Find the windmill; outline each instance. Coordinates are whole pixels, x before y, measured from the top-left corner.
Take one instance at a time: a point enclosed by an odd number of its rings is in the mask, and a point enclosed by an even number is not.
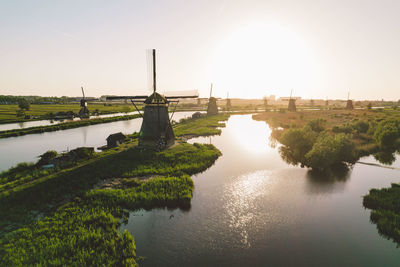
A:
[[[349,97],[350,93],[348,91],[348,97],[346,105],[346,109],[353,110],[354,109],[352,99],[351,101]]]
[[[227,92],[227,95],[226,108],[228,111],[231,109],[231,99],[229,99],[229,92]]]
[[[89,118],[90,114],[90,113],[87,107],[87,100],[86,100],[83,87],[81,87],[83,97],[80,101],[80,104],[81,108],[78,114],[80,118]]]
[[[208,105],[207,110],[207,115],[214,115],[218,114],[218,110],[217,103],[216,104],[217,99],[213,97],[212,96],[212,91],[213,85],[211,82],[210,92],[210,96]]]
[[[293,89],[292,88],[290,95],[288,106],[288,110],[292,112],[295,112],[296,110],[296,108],[295,99],[292,99],[292,93]]]
[[[327,98],[326,96],[325,105],[327,109],[329,105],[329,103],[328,96]]]
[[[268,100],[266,96],[264,96],[263,99],[263,103],[265,111],[267,111],[268,105]]]
[[[174,144],[175,138],[171,123],[171,121],[174,111],[170,119],[168,111],[170,103],[176,103],[175,108],[179,102],[179,98],[197,98],[199,95],[185,96],[164,96],[156,92],[156,50],[152,48],[153,84],[153,93],[149,96],[140,95],[138,96],[110,96],[105,99],[108,100],[115,100],[128,99],[135,107],[143,119],[139,135],[139,146],[145,146],[156,147],[159,151]],[[140,103],[144,104],[143,115],[136,106],[136,103]]]

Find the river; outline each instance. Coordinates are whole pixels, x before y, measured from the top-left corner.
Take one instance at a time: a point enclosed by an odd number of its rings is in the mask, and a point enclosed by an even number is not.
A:
[[[77,121],[82,120],[79,118],[75,118],[71,120],[42,120],[30,121],[15,123],[0,124],[0,131],[1,131],[26,128],[33,127],[42,126],[55,125],[61,123],[72,121]],[[137,110],[136,112],[122,113],[117,113],[107,114],[95,116],[90,116],[90,119],[105,118],[119,116],[138,114]]]
[[[3,171],[21,162],[37,162],[38,156],[49,150],[55,150],[61,152],[74,149],[83,146],[96,148],[106,144],[106,138],[113,133],[122,132],[125,134],[131,134],[140,130],[142,119],[137,117],[136,119],[99,124],[53,132],[47,132],[39,134],[33,134],[16,137],[6,138],[0,139],[0,171]],[[173,116],[173,120],[178,121],[183,118],[191,116],[194,112],[176,112]]]
[[[252,120],[250,115],[235,115],[230,118],[220,136],[193,139],[189,142],[212,143],[224,153],[211,168],[200,174],[193,176],[195,188],[190,211],[159,209],[148,211],[141,210],[130,213],[128,224],[121,226],[120,230],[128,229],[134,236],[137,248],[137,254],[146,258],[138,263],[142,266],[400,266],[400,252],[392,241],[387,240],[379,235],[375,225],[369,222],[370,211],[362,207],[362,196],[368,193],[369,189],[387,187],[393,182],[400,182],[400,171],[359,164],[355,164],[349,172],[332,177],[319,177],[302,168],[288,165],[281,158],[277,148],[271,147],[268,137],[271,132],[266,123]],[[361,159],[365,162],[377,163],[371,156]],[[400,167],[400,163],[398,159],[393,166]]]

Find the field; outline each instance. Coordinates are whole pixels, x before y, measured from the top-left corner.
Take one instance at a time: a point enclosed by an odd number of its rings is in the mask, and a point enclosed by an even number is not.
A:
[[[74,104],[49,104],[37,105],[31,104],[29,110],[24,113],[38,119],[42,118],[46,118],[51,113],[55,114],[58,112],[64,112],[73,111],[74,113],[78,113],[80,109],[80,103]],[[91,113],[97,110],[99,114],[106,114],[124,112],[131,112],[136,110],[131,104],[113,104],[112,106],[96,103],[90,103],[89,101],[88,107]],[[18,105],[0,105],[0,124],[8,123],[17,122],[29,121],[29,119],[24,119],[24,117],[17,117],[16,114],[17,110],[19,110]]]
[[[22,164],[0,174],[0,237],[0,265],[10,266],[27,265],[53,265],[86,266],[101,265],[136,266],[135,244],[132,237],[128,232],[118,233],[121,218],[126,218],[128,210],[143,208],[150,209],[156,207],[171,207],[185,209],[189,209],[193,190],[193,182],[189,175],[201,172],[210,167],[221,154],[219,150],[212,145],[190,144],[180,141],[175,145],[161,152],[140,149],[136,146],[137,140],[133,134],[128,142],[116,148],[92,155],[88,159],[80,160],[52,170],[43,170],[40,165],[30,164]],[[183,134],[192,136],[207,134],[196,120],[182,121]],[[209,120],[208,133],[213,135],[216,126],[225,126],[217,121],[229,118],[225,115],[198,119],[204,122]],[[118,181],[118,186],[103,188],[99,186],[108,180]]]

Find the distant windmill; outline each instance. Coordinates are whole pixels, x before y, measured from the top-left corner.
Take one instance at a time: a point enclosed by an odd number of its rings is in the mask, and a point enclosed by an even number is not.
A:
[[[349,91],[348,93],[348,97],[346,107],[346,109],[351,110],[355,109],[354,108],[352,100],[351,101],[349,97],[350,93]]]
[[[267,110],[268,106],[268,101],[266,96],[263,97],[263,102],[265,110]]]
[[[313,107],[314,107],[314,103],[315,104],[313,99],[311,99],[310,102],[310,106]]]
[[[327,109],[329,105],[329,103],[328,96],[327,98],[326,96],[325,105]]]
[[[210,96],[208,105],[207,110],[207,115],[214,115],[218,114],[218,110],[217,103],[216,104],[217,99],[213,97],[212,96],[212,91],[213,85],[211,82],[210,92]]]
[[[159,150],[163,149],[174,144],[175,138],[171,123],[172,115],[170,119],[168,109],[170,102],[176,102],[175,108],[178,103],[180,98],[197,98],[199,95],[175,96],[164,96],[156,92],[156,50],[152,48],[153,84],[153,93],[149,96],[113,96],[105,98],[108,100],[125,99],[129,99],[143,118],[141,128],[139,134],[139,146],[148,146],[157,148]],[[137,109],[136,103],[144,103],[144,110],[143,114]]]
[[[78,114],[80,118],[89,118],[90,114],[90,113],[87,107],[87,100],[86,100],[83,87],[81,87],[83,97],[80,101],[80,104],[81,108]]]
[[[231,99],[229,99],[229,92],[227,92],[227,95],[226,108],[228,111],[231,109]]]
[[[293,89],[292,88],[290,95],[289,101],[288,108],[289,111],[294,112],[296,111],[296,108],[295,99],[292,99],[292,93]]]

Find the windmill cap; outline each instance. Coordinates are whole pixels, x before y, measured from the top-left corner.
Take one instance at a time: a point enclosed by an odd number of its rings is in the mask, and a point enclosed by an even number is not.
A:
[[[144,103],[147,104],[167,104],[168,102],[166,98],[160,94],[156,92],[155,92],[149,96],[145,101]]]

